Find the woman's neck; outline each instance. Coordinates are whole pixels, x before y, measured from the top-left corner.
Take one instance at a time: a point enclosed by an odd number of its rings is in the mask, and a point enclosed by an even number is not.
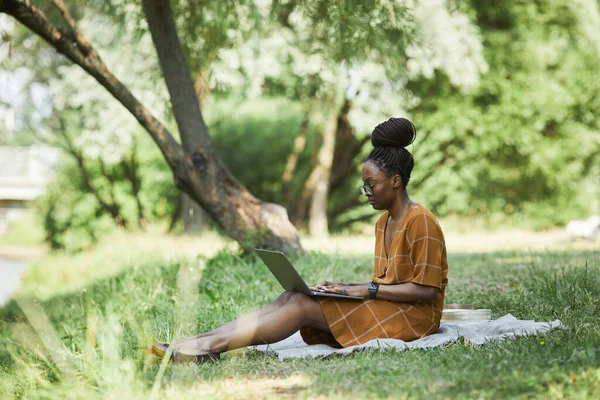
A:
[[[400,196],[391,206],[388,211],[392,219],[396,220],[397,219],[401,219],[407,209],[410,205],[411,201],[408,195],[406,190],[403,190]]]

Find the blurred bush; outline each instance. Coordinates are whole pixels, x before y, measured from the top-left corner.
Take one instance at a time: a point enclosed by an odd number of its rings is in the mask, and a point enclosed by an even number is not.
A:
[[[414,146],[415,166],[413,189],[418,198],[442,216],[450,214],[477,216],[497,212],[526,221],[534,228],[539,229],[560,225],[593,212],[599,191],[597,178],[600,174],[600,121],[595,116],[600,105],[600,81],[595,76],[600,68],[599,31],[586,29],[599,10],[587,14],[570,2],[551,0],[532,2],[508,1],[491,4],[485,1],[476,0],[457,5],[474,20],[481,31],[489,71],[481,76],[480,85],[468,93],[456,90],[441,73],[433,79],[412,81],[408,88],[419,96],[420,104],[411,112],[419,134]]]
[[[144,137],[140,139],[141,145],[131,149],[129,155],[119,162],[112,164],[104,164],[99,160],[85,159],[83,172],[75,159],[67,154],[57,172],[55,180],[48,186],[46,194],[36,201],[36,208],[42,219],[45,233],[45,241],[55,250],[80,251],[91,246],[104,234],[119,227],[130,229],[143,229],[145,225],[171,216],[176,205],[178,191],[173,182],[172,173],[159,152],[149,140]],[[128,167],[131,171],[131,159],[135,157],[136,171],[136,181],[139,186],[137,196],[133,192],[131,177],[125,171]],[[103,203],[116,208],[117,217],[107,210]]]
[[[298,217],[298,204],[306,181],[310,174],[322,139],[319,133],[323,128],[323,121],[316,117],[311,118],[306,135],[306,143],[298,158],[298,162],[288,189],[283,182],[284,169],[291,153],[294,140],[302,128],[302,123],[307,117],[301,103],[282,97],[266,97],[249,101],[241,97],[229,97],[219,99],[213,103],[209,113],[211,117],[208,121],[217,151],[236,178],[261,200],[276,203],[286,207],[291,218],[298,227],[302,227],[306,224],[305,217]],[[331,212],[359,194],[360,172],[357,168],[355,174],[343,179],[331,192],[329,198],[329,226],[331,231],[338,231],[346,226],[345,221],[363,215],[372,208],[365,204],[352,207],[342,213]],[[346,168],[346,165],[333,165],[333,174],[337,168]]]
[[[429,65],[431,75],[406,77],[407,65],[398,65],[397,81],[373,76],[372,68],[363,73],[381,86],[402,87],[402,92],[372,91],[365,99],[366,106],[356,122],[363,127],[383,110],[406,108],[406,115],[414,121],[419,134],[411,148],[416,162],[408,192],[440,217],[451,215],[477,217],[501,214],[538,230],[562,224],[598,211],[600,164],[600,80],[595,77],[600,69],[600,22],[597,1],[540,0],[533,2],[472,0],[464,2],[449,2],[448,17],[467,17],[481,35],[487,73],[477,74],[477,85],[459,88],[446,73],[449,66],[468,75],[470,64],[458,56],[450,66],[440,62]],[[205,114],[217,150],[232,172],[258,199],[285,205],[299,228],[303,222],[297,207],[305,182],[312,169],[323,126],[323,110],[315,107],[308,112],[300,94],[313,96],[325,87],[321,79],[307,90],[305,81],[285,72],[292,64],[309,64],[295,52],[288,66],[278,58],[265,58],[260,69],[274,62],[284,67],[281,75],[254,74],[255,61],[248,61],[247,75],[240,75],[249,87],[258,75],[262,97],[248,97],[248,92],[234,86],[210,94]],[[45,223],[46,238],[53,248],[79,250],[92,244],[100,235],[120,224],[132,228],[172,216],[178,195],[171,174],[155,145],[142,133],[135,151],[141,190],[136,194],[121,162],[103,165],[91,159],[85,162],[93,192],[74,160],[66,161],[48,193],[37,203]],[[137,123],[129,117],[125,130],[121,106],[101,96],[109,96],[90,79],[84,80],[78,67],[64,68],[62,58],[57,58],[50,69],[64,85],[52,84],[65,104],[60,114],[71,108],[73,122],[68,129],[74,139],[82,135],[80,121],[94,134],[77,143],[88,152],[112,139],[116,144],[105,151],[115,157],[115,149],[125,151],[130,132]],[[360,227],[361,221],[371,222],[376,213],[359,201],[360,165],[353,175],[345,176],[329,193],[329,230],[336,231]],[[156,82],[133,69],[129,78],[146,89],[150,102],[168,116],[166,95],[156,88]],[[308,119],[305,144],[288,188],[281,180],[295,139]],[[147,57],[144,63],[123,63],[119,31],[115,29],[105,51],[112,49],[117,65],[134,66],[145,71],[157,66]],[[462,40],[445,41],[441,34],[442,54],[461,54]],[[278,56],[282,43],[263,40],[260,55],[268,54],[270,42]],[[118,213],[108,211],[99,199],[118,207]],[[457,18],[447,18],[442,25],[450,30]],[[370,149],[368,142],[357,157],[364,158]],[[352,127],[355,137],[369,133]],[[167,121],[172,132],[176,132],[174,121]],[[50,128],[52,138],[59,129]],[[237,49],[246,56],[247,48]],[[104,25],[99,34],[106,36]]]
[[[300,103],[284,98],[262,98],[249,101],[242,97],[227,97],[215,102],[210,109],[208,123],[211,130],[211,134],[219,155],[237,179],[249,189],[259,199],[284,205],[285,201],[282,185],[282,178],[287,160],[292,150],[293,141],[300,129],[304,116]],[[292,184],[292,192],[299,191],[310,173],[310,151],[313,146],[315,127],[307,133],[307,143],[304,150],[301,154]]]

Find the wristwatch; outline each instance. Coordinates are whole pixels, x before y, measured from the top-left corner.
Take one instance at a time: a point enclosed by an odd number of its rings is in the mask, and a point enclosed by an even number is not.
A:
[[[369,294],[369,298],[371,299],[375,299],[376,297],[379,286],[379,283],[375,282],[370,282],[368,288]]]

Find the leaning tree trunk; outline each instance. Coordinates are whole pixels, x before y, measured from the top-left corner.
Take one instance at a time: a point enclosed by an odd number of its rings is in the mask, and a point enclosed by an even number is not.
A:
[[[288,218],[284,207],[259,201],[235,179],[218,156],[209,135],[200,110],[194,87],[176,31],[169,0],[143,0],[143,7],[170,96],[176,121],[179,129],[185,155],[185,173],[176,176],[178,185],[200,204],[209,214],[216,221],[247,250],[257,245],[289,251],[297,251],[301,249],[297,231]]]
[[[183,234],[197,234],[204,231],[207,227],[208,215],[204,209],[199,205],[197,201],[192,198],[185,192],[180,192],[178,198],[178,203],[176,212],[173,216],[169,232],[173,231],[176,222],[180,219],[183,223]],[[198,72],[194,81],[194,91],[199,104],[201,114],[204,110],[209,93],[210,93],[208,85],[209,76],[208,71],[210,64],[207,62],[205,66]]]
[[[163,154],[174,175],[176,184],[198,202],[221,227],[245,249],[258,246],[292,252],[302,251],[297,231],[288,218],[286,210],[279,205],[262,202],[245,189],[231,174],[217,155],[203,120],[190,75],[176,31],[169,0],[143,1],[144,10],[170,95],[175,117],[180,133],[182,145],[178,144],[166,127],[152,115],[148,109],[110,72],[96,51],[80,32],[62,0],[52,0],[68,27],[67,33],[53,25],[41,11],[28,3],[15,0],[0,0],[0,12],[10,15],[44,39],[59,52],[81,67],[110,92],[138,121],[149,133]]]

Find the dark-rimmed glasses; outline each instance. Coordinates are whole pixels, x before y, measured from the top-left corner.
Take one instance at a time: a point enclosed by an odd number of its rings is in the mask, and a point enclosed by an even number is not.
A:
[[[372,196],[373,194],[372,188],[373,188],[380,183],[381,183],[390,179],[394,177],[390,177],[383,180],[373,183],[366,185],[359,186],[362,195],[367,196]]]

